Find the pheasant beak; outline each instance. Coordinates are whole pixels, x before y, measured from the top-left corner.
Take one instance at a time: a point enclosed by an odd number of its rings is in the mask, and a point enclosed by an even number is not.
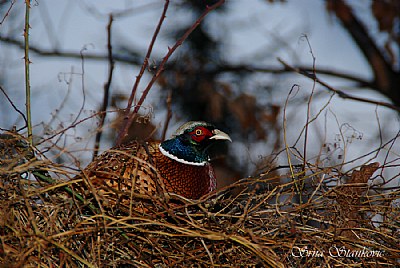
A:
[[[224,132],[217,129],[215,129],[212,131],[213,135],[208,139],[223,140],[227,140],[231,142],[232,142],[231,137],[230,139],[229,135]]]

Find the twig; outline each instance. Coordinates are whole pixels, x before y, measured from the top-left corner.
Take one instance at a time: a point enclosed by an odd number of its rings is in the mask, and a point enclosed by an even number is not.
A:
[[[274,66],[261,66],[241,64],[230,64],[226,63],[218,65],[215,69],[199,70],[199,74],[212,75],[227,73],[260,73],[283,74],[293,71],[286,68],[278,68]],[[368,87],[379,91],[379,88],[371,81],[366,80],[356,75],[352,75],[345,72],[338,71],[325,67],[326,68],[319,66],[318,73],[321,74],[345,79],[356,83],[360,87]],[[30,51],[35,53],[44,57],[55,57],[72,58],[81,59],[81,54],[71,51],[64,51],[57,49],[46,49],[40,48],[34,45],[30,44]],[[139,56],[133,51],[129,51],[129,56],[114,53],[113,58],[115,62],[137,65],[144,63],[139,60]],[[4,43],[16,46],[23,49],[24,47],[23,43],[16,39],[10,37],[0,36],[0,41]],[[93,53],[85,53],[85,59],[88,60],[103,61],[108,59],[108,55]],[[312,72],[312,67],[301,65],[295,65],[294,68],[307,72]],[[175,64],[167,65],[168,68],[173,68]],[[185,74],[184,70],[182,74]]]
[[[209,250],[206,244],[205,243],[203,238],[200,239],[200,240],[207,253],[207,254],[209,257],[211,264],[212,267],[216,266],[215,265],[213,260],[212,255]]]
[[[168,51],[157,70],[157,71],[153,76],[146,88],[143,92],[141,97],[134,109],[134,111],[129,115],[129,119],[126,120],[122,127],[117,139],[117,145],[121,143],[123,138],[124,137],[133,121],[133,119],[138,112],[145,99],[151,88],[155,82],[164,70],[164,66],[168,60],[177,48],[182,45],[182,44],[188,37],[198,26],[209,13],[223,4],[226,0],[221,0],[211,6],[207,6],[206,10],[202,14],[175,44],[172,48],[168,48]],[[127,109],[127,113],[129,112],[130,106],[128,105]]]
[[[9,97],[3,88],[3,87],[0,86],[0,89],[4,95],[7,99],[10,104],[14,109],[17,112],[21,115],[26,125],[27,125],[27,119],[23,112],[17,108],[13,102]]]
[[[172,116],[171,106],[172,100],[172,91],[169,91],[166,102],[167,106],[167,110],[166,119],[165,121],[163,130],[161,138],[162,141],[165,140],[166,134],[170,120]]]
[[[121,143],[129,128],[133,120],[133,116],[129,116],[132,105],[134,99],[140,82],[145,70],[147,69],[149,59],[151,55],[152,51],[154,45],[166,15],[169,5],[169,0],[166,0],[164,6],[160,19],[148,48],[144,61],[132,89],[130,97],[128,101],[127,107],[124,114],[124,117],[120,131],[117,137],[117,145]],[[138,104],[139,107],[142,104]]]
[[[290,90],[285,102],[283,113],[283,137],[285,146],[286,156],[287,154],[288,165],[290,169],[291,177],[294,181],[295,178],[294,171],[291,159],[289,147],[287,140],[287,122],[286,109],[288,105],[289,101],[289,99],[295,89],[299,90],[299,85],[295,84],[294,84]]]
[[[69,129],[75,128],[78,125],[84,122],[93,118],[94,117],[99,116],[100,112],[97,112],[78,121],[75,121],[68,126],[56,132],[50,136],[45,139],[39,140],[41,141],[37,143],[37,145],[41,144],[47,141],[52,139],[57,136],[64,133],[65,132]],[[110,112],[119,112],[117,111],[107,111]]]
[[[82,113],[83,112],[86,101],[85,84],[85,60],[84,51],[88,50],[86,45],[80,50],[81,64],[81,71],[82,69],[81,78],[82,97],[82,103],[80,109],[78,113],[73,121],[73,123],[77,122],[77,121]]]
[[[287,69],[300,74],[306,77],[314,80],[319,84],[323,86],[329,90],[335,93],[340,97],[344,99],[349,99],[361,102],[373,104],[380,106],[382,106],[387,107],[396,111],[400,112],[400,107],[394,105],[386,102],[376,101],[364,98],[353,96],[346,93],[340,90],[336,89],[325,82],[321,80],[315,75],[308,72],[307,71],[296,68],[290,65],[278,57],[278,61]]]
[[[59,57],[77,59],[81,59],[81,55],[80,52],[61,50],[57,48],[53,49],[46,49],[30,44],[30,51],[44,57]],[[130,51],[130,56],[115,54],[114,56],[114,60],[122,63],[133,64],[139,64],[143,63],[139,60],[139,56],[134,52]],[[24,43],[16,39],[11,37],[7,37],[0,35],[0,41],[6,44],[17,46],[19,48],[24,49]],[[108,56],[106,54],[96,53],[85,53],[85,59],[90,60],[104,61],[108,59]]]
[[[349,4],[342,0],[338,0],[334,1],[330,1],[331,11],[335,14],[360,50],[364,57],[368,62],[374,74],[374,80],[381,93],[390,93],[387,91],[391,91],[386,84],[391,80],[391,76],[396,75],[392,66],[385,54],[377,44],[376,39],[370,34],[365,26],[357,17]],[[378,22],[380,20],[376,18]]]
[[[71,66],[71,71],[68,73],[70,74],[68,80],[67,79],[66,73],[63,74],[64,78],[64,83],[66,83],[67,87],[67,92],[65,96],[59,106],[56,110],[57,111],[56,113],[52,113],[52,117],[51,118],[47,124],[47,126],[51,126],[56,119],[57,119],[57,115],[60,114],[60,113],[67,104],[68,97],[71,95],[72,88],[73,82],[73,78],[75,73],[74,70],[74,66]],[[59,73],[59,79],[60,83],[62,81]]]
[[[106,116],[106,111],[108,107],[110,92],[110,88],[112,80],[114,67],[115,65],[113,58],[112,49],[112,43],[111,32],[113,20],[113,16],[111,13],[109,16],[109,22],[107,26],[107,35],[108,33],[107,44],[108,54],[109,68],[108,79],[104,86],[104,90],[103,103],[100,112],[101,112],[99,126],[96,134],[94,150],[93,155],[93,160],[98,154],[98,152],[102,134],[103,132],[103,128]]]
[[[9,16],[11,10],[16,1],[17,0],[12,0],[10,4],[10,6],[6,13],[0,22],[0,26],[4,23],[5,19]]]
[[[307,104],[307,112],[304,137],[303,152],[303,173],[306,174],[307,156],[308,133],[310,123],[311,111],[311,105],[315,89],[316,83],[315,79],[314,78],[313,83],[312,89]],[[308,35],[304,35],[304,37],[308,45],[310,54],[312,58],[313,75],[316,77],[316,67],[315,69],[316,62],[316,58],[313,52],[311,45],[307,36]],[[298,194],[300,203],[302,203],[302,194],[300,191]],[[304,179],[301,184],[301,192],[304,187]]]
[[[29,31],[30,27],[29,23],[30,7],[30,0],[25,0],[25,4],[26,8],[25,13],[25,20],[24,37],[25,47],[24,52],[25,52],[24,56],[25,66],[25,79],[26,101],[26,111],[27,127],[28,135],[27,139],[30,145],[32,145],[32,129],[31,108],[31,104],[30,100],[31,96],[30,87],[30,75],[29,66],[30,62],[29,57]]]

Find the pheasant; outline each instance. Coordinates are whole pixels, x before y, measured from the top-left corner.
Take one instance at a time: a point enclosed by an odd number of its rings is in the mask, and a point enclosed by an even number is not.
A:
[[[211,164],[208,150],[212,144],[222,141],[232,141],[228,135],[209,123],[197,121],[190,121],[178,128],[171,139],[160,142],[148,142],[141,144],[136,141],[110,149],[100,155],[83,170],[84,175],[90,185],[96,189],[100,189],[128,195],[133,191],[143,195],[155,195],[160,188],[167,192],[177,194],[190,199],[198,199],[216,189],[216,178]]]

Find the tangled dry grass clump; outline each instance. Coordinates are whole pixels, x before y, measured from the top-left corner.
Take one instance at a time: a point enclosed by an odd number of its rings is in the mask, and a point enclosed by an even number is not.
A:
[[[371,189],[367,182],[381,166],[377,163],[366,165],[348,175],[347,183],[337,186],[328,186],[325,181],[345,176],[332,168],[308,168],[305,173],[301,170],[285,183],[275,183],[284,178],[266,173],[254,178],[248,178],[197,201],[186,200],[178,196],[168,195],[156,197],[130,196],[129,206],[116,202],[112,210],[97,205],[96,201],[73,191],[76,180],[49,180],[49,175],[72,175],[66,170],[52,163],[37,160],[24,142],[14,138],[12,145],[4,143],[11,138],[3,135],[1,164],[0,199],[0,267],[234,267],[329,267],[336,266],[373,267],[398,266],[400,261],[399,239],[400,217],[398,202],[400,190],[382,191]],[[37,180],[30,179],[27,173],[33,174]],[[380,221],[373,223],[378,214]],[[232,189],[240,193],[234,195]]]

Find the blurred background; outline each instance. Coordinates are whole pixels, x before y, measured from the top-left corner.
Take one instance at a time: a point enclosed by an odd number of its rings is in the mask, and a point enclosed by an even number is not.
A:
[[[202,120],[211,122],[231,135],[234,142],[226,148],[226,157],[215,155],[220,187],[239,178],[270,172],[288,172],[288,155],[292,164],[302,164],[305,157],[307,163],[320,167],[334,167],[344,173],[365,163],[378,161],[385,166],[374,179],[386,185],[398,185],[399,147],[399,110],[376,104],[381,102],[400,107],[400,72],[399,68],[400,20],[400,4],[398,0],[361,1],[329,0],[278,1],[256,0],[228,0],[220,8],[211,12],[167,62],[164,72],[151,89],[130,131],[129,139],[161,139],[164,135],[168,138],[181,123],[190,120]],[[101,116],[98,112],[103,104],[105,84],[109,81],[110,63],[107,47],[108,36],[111,32],[113,72],[100,146],[100,152],[114,145],[122,114],[120,109],[126,108],[127,101],[164,7],[164,1],[141,0],[85,1],[36,0],[31,2],[30,31],[30,72],[32,92],[32,107],[35,143],[45,156],[62,165],[84,167],[91,159]],[[23,134],[26,129],[24,120],[13,106],[25,112],[24,60],[23,41],[25,10],[24,1],[0,0],[0,131],[15,127]],[[209,6],[218,1],[197,1],[171,0],[149,63],[135,97],[135,104],[169,49]],[[285,67],[278,58],[299,71],[315,72],[318,78],[333,88],[366,101],[358,101],[332,91],[310,79]],[[110,32],[108,29],[111,14],[113,18]]]

